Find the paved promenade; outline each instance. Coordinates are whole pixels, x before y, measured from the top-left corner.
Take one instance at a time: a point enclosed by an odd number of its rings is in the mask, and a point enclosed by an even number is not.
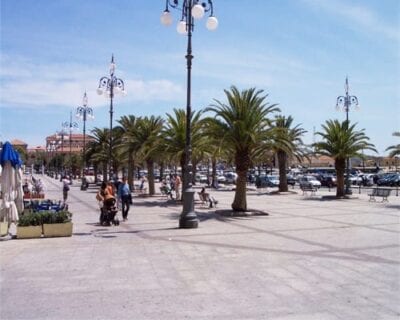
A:
[[[208,319],[335,320],[400,319],[400,225],[400,197],[390,196],[389,203],[369,202],[368,196],[355,194],[352,199],[336,200],[326,197],[334,192],[320,191],[314,197],[305,197],[300,192],[283,195],[254,191],[248,191],[248,207],[268,212],[269,216],[231,217],[222,216],[196,202],[196,207],[200,220],[199,229],[177,229],[181,206],[160,197],[135,197],[128,221],[116,227],[102,227],[98,225],[98,208],[95,198],[96,188],[80,192],[78,183],[71,187],[68,203],[73,214],[74,232],[72,238],[56,238],[0,241],[0,319],[83,319]],[[56,199],[62,198],[61,182],[47,177],[39,176],[47,185],[46,197]],[[233,191],[211,191],[219,201],[217,210],[229,209],[234,195]]]

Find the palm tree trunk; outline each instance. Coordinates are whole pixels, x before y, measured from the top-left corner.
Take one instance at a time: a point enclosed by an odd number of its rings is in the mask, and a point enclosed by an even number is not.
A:
[[[161,161],[160,166],[160,182],[163,180],[164,176],[164,163],[165,162]]]
[[[217,177],[216,172],[216,166],[217,162],[215,157],[213,157],[212,160],[212,186],[213,188],[214,186],[215,188],[217,180],[216,182]]]
[[[146,161],[148,172],[149,195],[154,195],[155,193],[154,175],[154,161],[151,159],[146,159]]]
[[[335,166],[337,177],[337,188],[336,197],[339,198],[344,197],[345,193],[344,184],[345,161],[345,159],[336,159],[335,162]]]
[[[288,190],[287,180],[286,167],[287,159],[287,155],[284,151],[280,150],[277,153],[278,162],[279,170],[279,181],[280,179],[279,186],[279,192],[287,192]]]
[[[96,164],[93,165],[94,169],[94,180],[97,185],[98,180],[97,175],[98,177],[98,165]]]
[[[237,151],[235,156],[236,172],[238,176],[236,183],[236,187],[234,200],[232,204],[232,209],[235,211],[247,211],[246,186],[247,188],[247,173],[250,161],[248,154],[243,152]]]
[[[195,177],[196,179],[197,167],[197,161],[194,161],[193,159],[192,174],[192,185],[196,185],[196,181]]]
[[[134,169],[133,162],[133,157],[132,153],[129,152],[128,159],[128,184],[132,191],[133,181],[133,167]]]
[[[246,189],[247,180],[246,177],[247,170],[245,171],[237,171],[238,177],[236,181],[236,188],[234,200],[231,206],[234,211],[247,211]]]
[[[107,178],[108,180],[107,173],[107,164],[105,161],[103,164],[103,171],[102,169],[103,173],[102,171],[103,177],[103,181],[108,181]]]
[[[132,162],[132,181],[131,190],[134,191],[135,191],[135,182],[134,184],[135,178],[135,159],[133,159]]]

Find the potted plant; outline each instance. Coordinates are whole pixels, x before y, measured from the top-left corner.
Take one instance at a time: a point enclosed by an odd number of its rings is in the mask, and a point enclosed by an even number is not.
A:
[[[41,213],[43,228],[43,233],[44,237],[61,237],[72,236],[73,225],[71,220],[72,214],[67,211],[64,210],[56,212],[46,211]]]
[[[42,229],[41,214],[37,213],[26,213],[22,215],[21,215],[18,221],[17,228],[17,238],[21,239],[22,238],[40,238],[42,234]]]

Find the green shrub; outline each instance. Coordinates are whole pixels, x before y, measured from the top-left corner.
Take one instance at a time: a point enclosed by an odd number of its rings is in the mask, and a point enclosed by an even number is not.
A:
[[[24,227],[27,226],[40,226],[42,223],[42,218],[40,213],[25,213],[19,217],[18,224],[18,226]]]
[[[43,224],[65,223],[71,221],[72,214],[70,212],[66,211],[53,212],[47,211],[43,211],[39,214],[41,215],[41,219]]]

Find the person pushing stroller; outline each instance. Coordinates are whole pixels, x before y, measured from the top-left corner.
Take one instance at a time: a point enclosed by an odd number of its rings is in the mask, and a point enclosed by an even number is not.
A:
[[[112,224],[119,225],[119,221],[116,215],[118,210],[116,204],[116,199],[106,182],[102,182],[102,184],[95,198],[99,201],[101,209],[100,216],[100,225],[104,225],[109,226]]]

